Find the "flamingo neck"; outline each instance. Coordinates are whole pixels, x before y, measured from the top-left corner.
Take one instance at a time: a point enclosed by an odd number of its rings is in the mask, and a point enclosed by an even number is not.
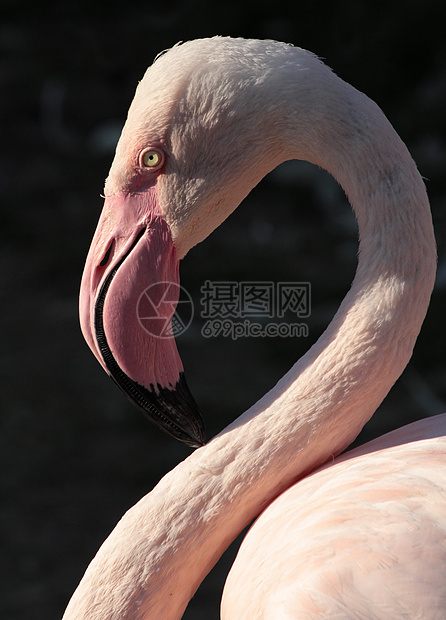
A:
[[[157,486],[127,513],[97,553],[69,606],[66,617],[179,619],[202,580],[234,538],[285,488],[346,448],[369,419],[408,362],[429,302],[435,271],[435,246],[428,203],[423,183],[408,152],[383,115],[368,100],[362,107],[363,115],[350,122],[341,120],[328,148],[322,144],[325,136],[312,135],[312,150],[306,158],[327,168],[343,186],[357,215],[360,234],[359,260],[356,276],[333,321],[315,345],[293,367],[270,392],[220,434],[165,476]],[[286,154],[303,158],[301,147],[289,140]],[[76,611],[76,616],[70,616],[70,608]]]

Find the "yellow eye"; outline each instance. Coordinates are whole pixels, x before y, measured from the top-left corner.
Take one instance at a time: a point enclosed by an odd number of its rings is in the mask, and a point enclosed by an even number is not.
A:
[[[141,158],[142,166],[151,170],[157,170],[163,166],[165,157],[163,152],[159,149],[149,148],[141,153]]]

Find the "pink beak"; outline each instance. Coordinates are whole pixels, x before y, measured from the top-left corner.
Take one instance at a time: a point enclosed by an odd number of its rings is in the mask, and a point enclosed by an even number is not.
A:
[[[100,363],[115,382],[149,419],[170,435],[193,447],[203,445],[205,441],[204,426],[202,417],[185,381],[183,369],[172,332],[171,321],[178,301],[179,289],[178,261],[169,226],[160,214],[157,205],[155,191],[152,187],[141,193],[123,193],[107,197],[87,258],[82,279],[80,295],[80,320],[84,337]]]

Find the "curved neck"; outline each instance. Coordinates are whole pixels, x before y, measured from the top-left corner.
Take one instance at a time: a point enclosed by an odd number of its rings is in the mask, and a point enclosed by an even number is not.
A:
[[[377,107],[361,95],[359,112],[348,120],[351,106],[331,125],[332,135],[312,133],[308,140],[306,158],[327,168],[342,184],[357,215],[360,234],[359,263],[353,284],[326,332],[269,393],[207,445],[199,449],[160,481],[156,488],[127,513],[98,552],[67,609],[65,618],[159,618],[164,620],[180,618],[196,589],[231,541],[285,488],[348,446],[369,419],[407,363],[427,308],[435,274],[435,246],[428,203],[423,183],[408,152]],[[303,158],[301,130],[294,147],[290,139],[286,154]],[[358,95],[352,90],[351,100],[358,106]]]

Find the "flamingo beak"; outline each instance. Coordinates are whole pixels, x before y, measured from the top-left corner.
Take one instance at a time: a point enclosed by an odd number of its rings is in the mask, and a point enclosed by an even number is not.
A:
[[[206,443],[203,419],[186,383],[172,328],[172,320],[179,297],[179,284],[178,261],[169,226],[158,211],[153,187],[144,192],[133,194],[117,194],[106,198],[103,210],[87,258],[82,279],[80,295],[80,320],[84,337],[98,360],[110,376],[126,395],[151,421],[168,434],[192,447],[197,447]]]

